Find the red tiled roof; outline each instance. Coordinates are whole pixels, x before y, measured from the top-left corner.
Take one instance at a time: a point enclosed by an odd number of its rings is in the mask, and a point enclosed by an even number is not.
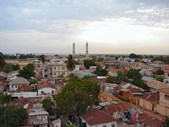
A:
[[[19,86],[17,90],[18,91],[31,91],[32,89],[32,87],[28,85],[24,84],[20,86]]]
[[[43,81],[39,83],[37,87],[39,89],[45,88],[48,87],[55,89],[54,85],[52,83],[45,81]]]
[[[157,102],[159,99],[159,92],[146,92],[143,96],[142,98],[149,101],[153,102]]]
[[[33,108],[34,102],[30,100],[25,98],[23,96],[19,97],[16,101],[15,99],[14,105],[17,107],[22,107],[23,108],[27,103],[28,105],[27,109],[29,110]]]
[[[138,118],[138,122],[140,123],[144,123],[144,125],[146,125],[150,127],[162,127],[163,126],[163,122],[161,121],[156,118],[150,116],[146,114],[140,114]]]
[[[121,112],[126,110],[130,108],[131,108],[135,107],[130,103],[121,103],[119,104],[115,104],[109,105],[104,107],[106,111],[107,112],[112,115],[113,113],[117,112]]]
[[[82,117],[88,124],[92,126],[92,125],[96,125],[106,123],[115,122],[116,120],[110,115],[103,111],[99,110],[91,110],[89,111],[84,115]]]

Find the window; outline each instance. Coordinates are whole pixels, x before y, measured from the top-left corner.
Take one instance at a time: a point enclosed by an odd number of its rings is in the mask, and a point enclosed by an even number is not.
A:
[[[113,123],[111,127],[115,127],[115,125]]]
[[[103,125],[103,127],[108,127],[105,125]]]
[[[54,67],[54,70],[56,70],[56,67]]]

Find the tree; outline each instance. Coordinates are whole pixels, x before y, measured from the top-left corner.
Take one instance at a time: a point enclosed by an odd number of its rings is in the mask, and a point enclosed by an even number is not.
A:
[[[95,73],[99,76],[105,76],[109,73],[108,72],[106,69],[102,69],[101,66],[97,66]]]
[[[34,69],[34,68],[33,64],[29,64],[27,65],[21,70],[19,72],[18,76],[23,77],[29,80],[32,79],[30,78],[35,76]]]
[[[156,80],[162,82],[163,82],[164,78],[163,76],[156,76]]]
[[[74,60],[72,55],[70,55],[66,58],[68,59],[66,66],[68,70],[72,72],[73,69],[74,71],[75,65],[75,60]]]
[[[0,106],[3,106],[8,104],[11,100],[11,95],[7,95],[2,93],[0,93]]]
[[[108,76],[107,81],[109,83],[115,83],[116,81],[116,77],[110,76]]]
[[[95,60],[94,59],[92,60],[91,60],[88,59],[84,60],[84,66],[87,68],[85,69],[89,69],[91,65],[92,66],[96,66]]]
[[[88,107],[93,105],[96,103],[98,103],[98,96],[100,91],[100,87],[97,82],[87,79],[83,79],[73,78],[69,80],[69,81],[60,93],[58,93],[55,97],[56,104],[57,106],[57,110],[60,114],[64,114],[77,116],[81,115],[85,113]]]
[[[50,115],[54,115],[55,114],[54,107],[54,103],[49,99],[45,99],[42,101],[43,107]]]
[[[164,71],[160,69],[156,71],[156,75],[164,75]]]
[[[137,86],[145,90],[149,90],[149,88],[147,84],[145,84],[145,82],[143,80],[139,79],[134,79],[132,82],[132,84]]]
[[[44,64],[46,60],[45,57],[45,55],[40,55],[39,58],[40,61]]]
[[[17,108],[9,106],[4,107],[0,106],[0,127],[18,127],[22,126],[27,125],[28,115],[28,114],[26,110],[26,109],[21,108]]]
[[[166,117],[164,122],[163,127],[169,127],[169,117]]]
[[[124,72],[120,71],[120,73],[119,71],[117,76],[116,80],[117,78],[117,83],[120,83],[122,81],[127,82],[128,80],[126,74]]]
[[[0,70],[4,68],[6,65],[5,59],[3,53],[0,52]]]
[[[128,71],[127,76],[129,79],[141,79],[142,76],[141,75],[139,72],[139,70],[133,69],[132,69]]]
[[[133,53],[132,53],[128,56],[131,58],[142,58],[142,56],[141,55],[137,55]]]
[[[19,70],[20,69],[19,64],[13,65],[15,64],[11,64],[7,63],[9,64],[5,64],[7,65],[1,70],[7,73],[17,70]]]

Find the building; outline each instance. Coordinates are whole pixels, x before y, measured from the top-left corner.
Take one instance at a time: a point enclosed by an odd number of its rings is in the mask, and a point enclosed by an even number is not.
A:
[[[43,110],[45,109],[42,108],[42,104],[34,104],[33,108],[32,109],[29,113],[28,124],[31,125],[37,126],[40,127],[48,127],[48,119],[49,113]]]
[[[38,91],[38,95],[46,94],[53,95],[56,93],[56,90],[54,85],[53,84],[46,81],[42,81],[44,82],[40,82],[37,86]]]
[[[67,75],[67,68],[65,63],[51,63],[46,65],[45,65],[43,69],[43,77],[49,79],[61,79]]]
[[[156,107],[155,109],[156,111],[157,112],[165,116],[169,116],[169,87],[167,88],[165,88],[160,90],[159,103]]]
[[[89,111],[84,115],[80,118],[82,118],[82,124],[85,124],[86,126],[87,127],[97,127],[95,126],[100,127],[117,127],[117,125],[116,121],[112,116],[105,112],[100,110],[91,110]]]
[[[26,79],[22,77],[17,77],[17,78],[9,82],[9,90],[12,91],[16,91],[19,87],[20,86],[24,84],[29,85],[29,81]]]

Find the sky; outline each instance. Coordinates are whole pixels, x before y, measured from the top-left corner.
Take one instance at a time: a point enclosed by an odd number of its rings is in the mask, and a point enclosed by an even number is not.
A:
[[[89,54],[128,54],[132,53],[141,54],[160,54],[169,55],[169,0],[0,0],[0,52],[5,53],[39,53],[72,54],[72,44],[75,43],[76,47],[76,54],[85,54],[85,45],[87,41],[89,45]]]

